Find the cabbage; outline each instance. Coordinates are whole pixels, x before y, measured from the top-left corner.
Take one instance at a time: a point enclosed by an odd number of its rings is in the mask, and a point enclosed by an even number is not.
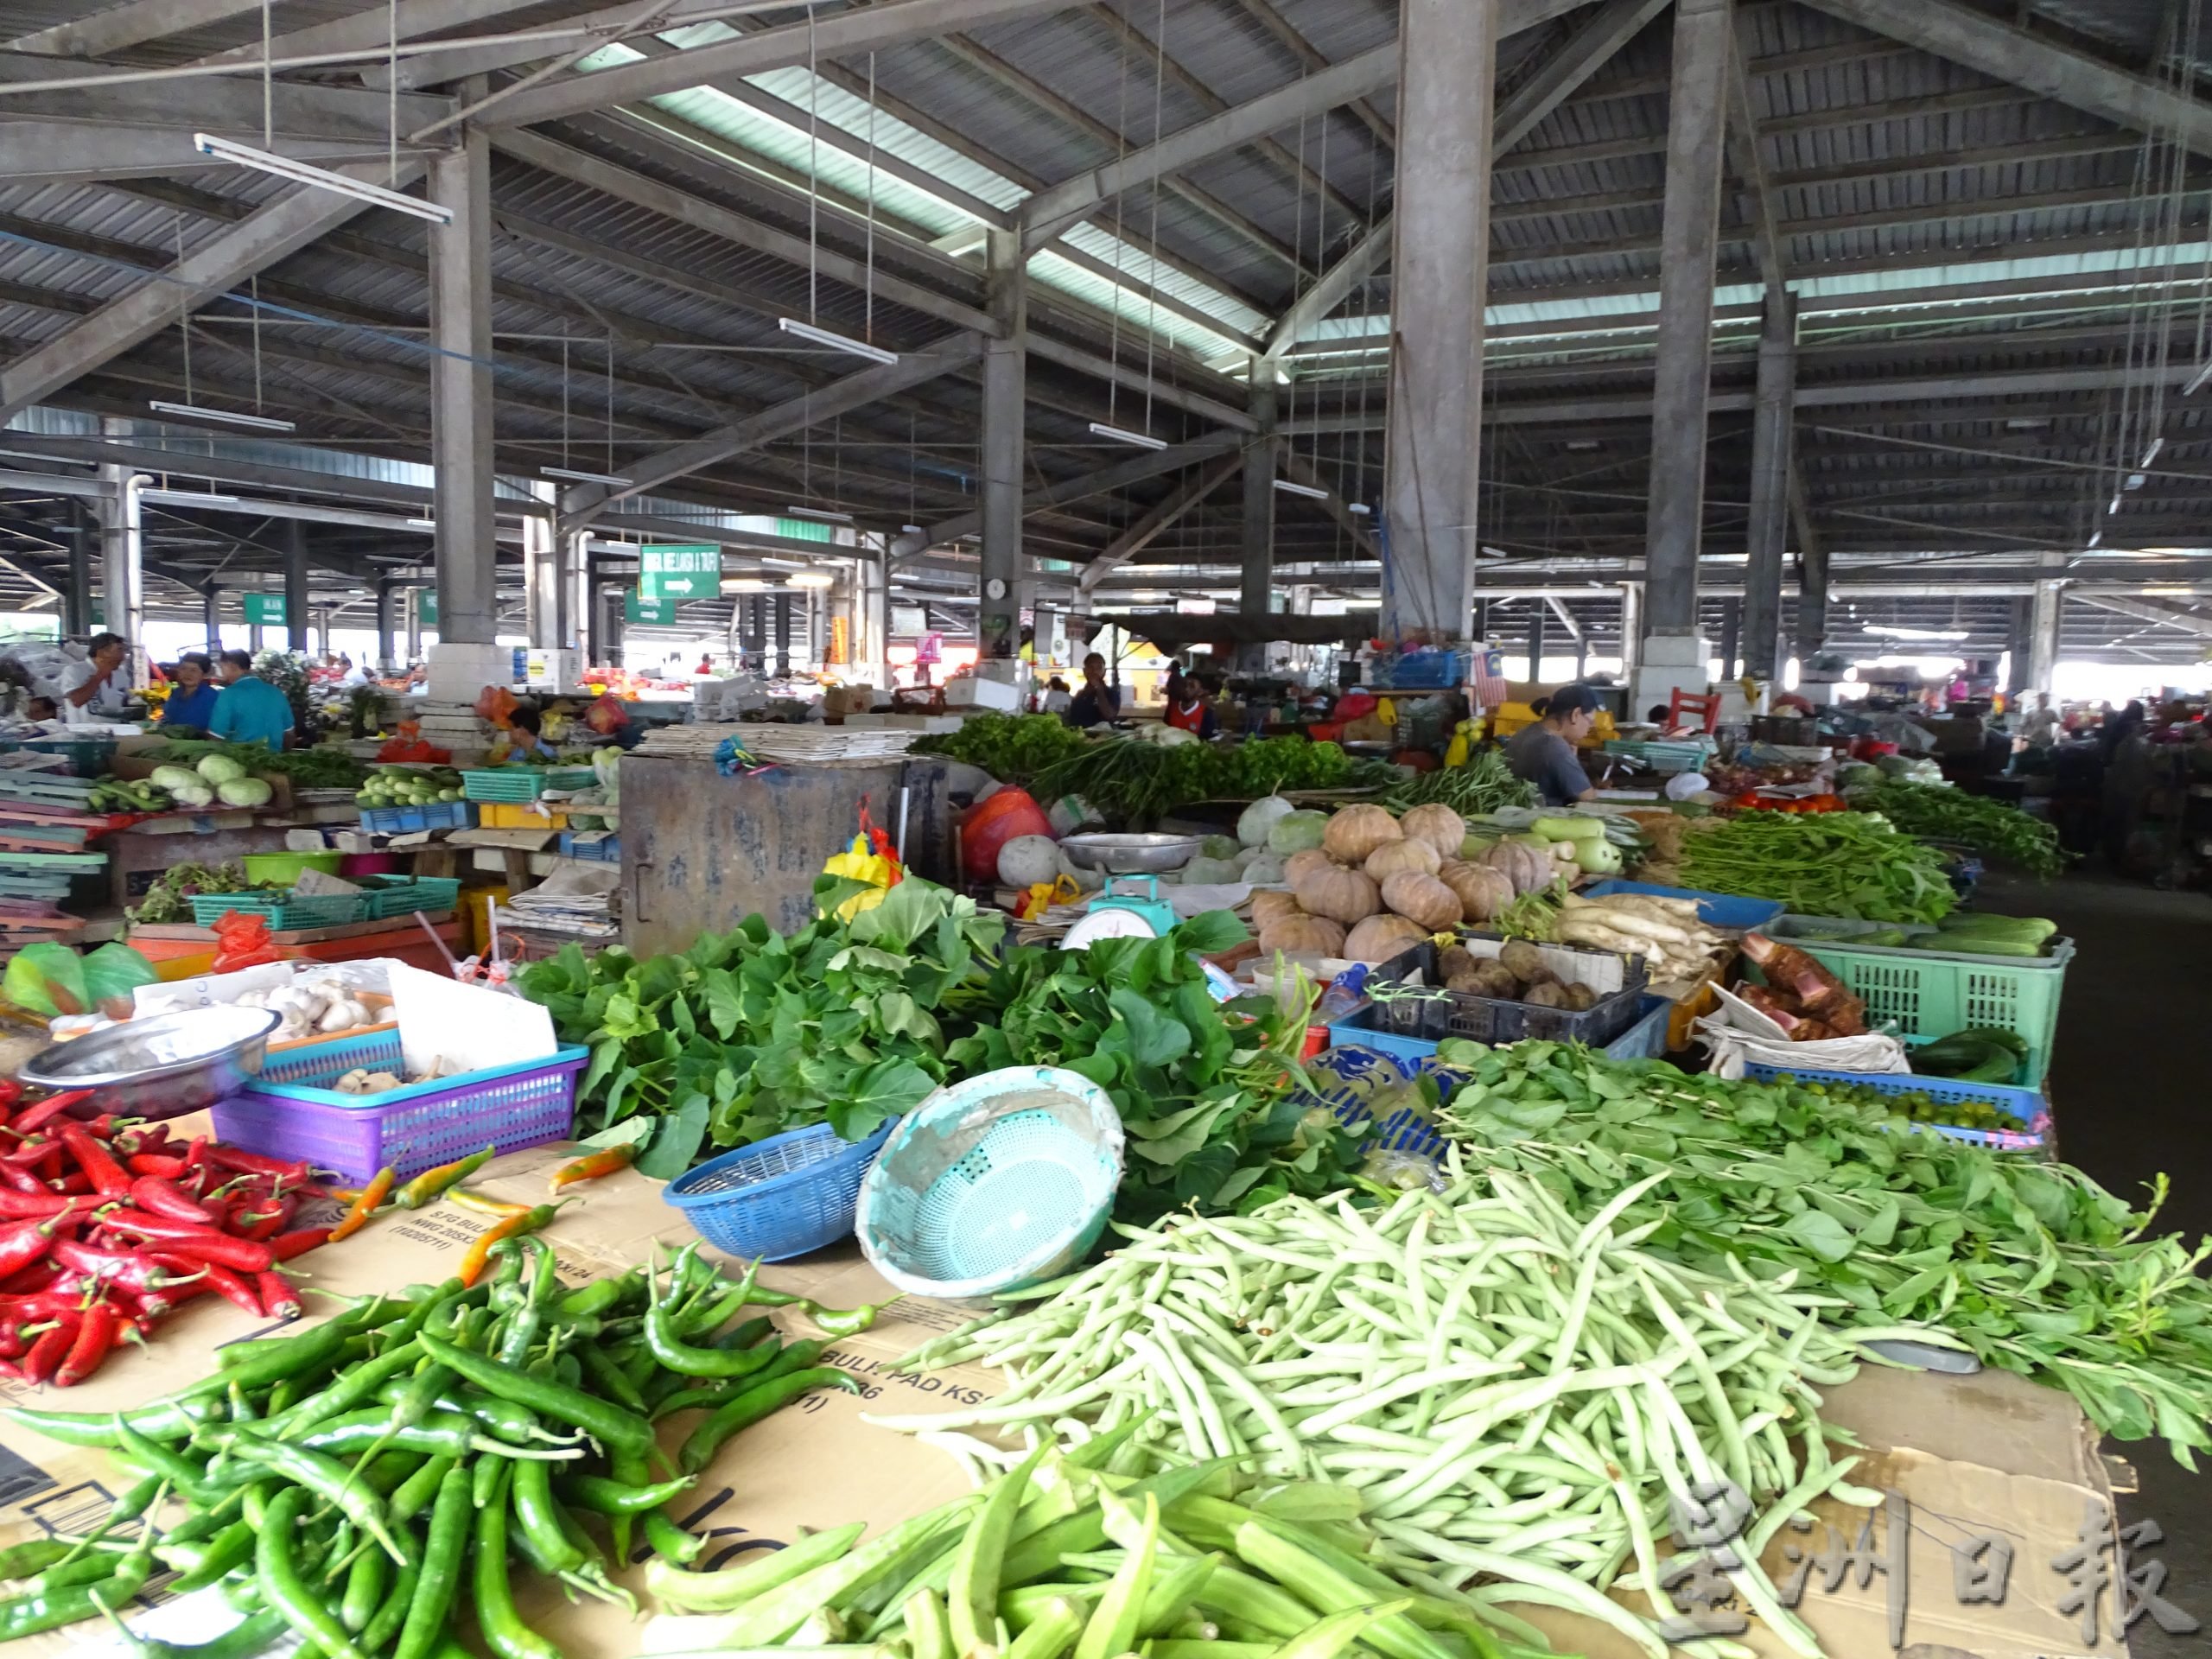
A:
[[[1049,836],[1028,835],[1012,837],[1001,846],[997,857],[996,872],[1000,881],[1018,889],[1026,889],[1034,885],[1052,883],[1059,871],[1059,849]]]
[[[1236,836],[1247,847],[1260,847],[1268,844],[1270,828],[1279,820],[1294,810],[1293,804],[1279,795],[1271,795],[1255,801],[1242,812],[1236,825]]]
[[[180,788],[192,790],[202,787],[202,780],[198,773],[190,768],[175,765],[164,765],[155,767],[149,780],[157,787],[173,792]]]
[[[205,807],[212,804],[215,798],[214,791],[203,782],[196,782],[191,785],[169,786],[167,791],[178,805],[194,808]]]
[[[267,804],[273,797],[273,787],[263,779],[242,776],[219,783],[216,792],[218,798],[224,804],[235,807],[256,807]]]
[[[1321,847],[1327,818],[1327,814],[1313,810],[1294,810],[1276,818],[1268,831],[1267,844],[1269,851],[1282,855]]]
[[[1239,851],[1239,842],[1235,839],[1225,836],[1213,835],[1203,838],[1199,850],[1204,856],[1217,860],[1230,860],[1234,858]]]
[[[1192,859],[1181,873],[1183,882],[1192,885],[1233,884],[1243,882],[1245,878],[1234,862],[1227,859],[1200,855]]]
[[[219,753],[211,753],[200,760],[197,768],[200,777],[208,785],[219,787],[226,783],[247,776],[245,767],[234,759]]]

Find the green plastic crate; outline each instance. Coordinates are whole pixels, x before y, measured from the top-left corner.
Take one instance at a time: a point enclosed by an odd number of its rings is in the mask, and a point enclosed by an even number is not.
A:
[[[264,918],[271,931],[348,925],[369,918],[367,893],[303,895],[294,893],[255,892],[226,894],[197,894],[190,899],[195,925],[214,927],[226,913],[235,912]]]
[[[464,800],[480,803],[526,804],[537,801],[545,787],[548,767],[505,766],[462,771]]]
[[[387,875],[365,878],[369,919],[382,919],[409,915],[415,912],[451,910],[457,905],[461,882],[458,878]]]
[[[2024,1087],[2039,1087],[2049,1072],[2067,963],[2075,953],[2071,940],[2056,939],[2050,954],[2037,958],[1938,955],[1879,947],[1859,947],[1800,937],[1788,941],[1831,970],[1866,1006],[1869,1026],[1894,1021],[1901,1040],[1916,1045],[1980,1027],[2007,1029],[2024,1039],[2030,1050],[2017,1081]],[[1764,982],[1753,963],[1745,963],[1746,975]]]
[[[568,766],[545,768],[544,789],[567,791],[584,790],[595,786],[600,780],[596,770],[590,766]]]

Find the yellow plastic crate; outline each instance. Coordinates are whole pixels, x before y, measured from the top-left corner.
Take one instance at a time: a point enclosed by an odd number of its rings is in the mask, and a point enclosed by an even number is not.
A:
[[[479,805],[480,828],[499,830],[561,830],[568,827],[568,816],[561,810],[540,811],[534,805],[486,803]]]

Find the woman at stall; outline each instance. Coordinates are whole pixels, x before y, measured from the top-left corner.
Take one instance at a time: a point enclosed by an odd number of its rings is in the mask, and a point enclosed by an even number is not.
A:
[[[1515,734],[1504,745],[1505,760],[1515,775],[1535,785],[1543,805],[1561,806],[1591,799],[1596,792],[1578,758],[1575,746],[1590,732],[1598,704],[1594,694],[1585,685],[1566,685],[1538,705],[1542,718]]]
[[[179,657],[175,671],[175,688],[161,709],[160,724],[164,728],[194,728],[204,731],[209,727],[219,690],[212,678],[212,660],[203,652],[187,652]]]

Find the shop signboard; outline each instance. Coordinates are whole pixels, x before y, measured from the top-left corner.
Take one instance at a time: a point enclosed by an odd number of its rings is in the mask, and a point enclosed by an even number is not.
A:
[[[643,600],[666,601],[709,598],[719,594],[721,553],[719,544],[647,544],[639,548],[640,561],[639,597]]]

